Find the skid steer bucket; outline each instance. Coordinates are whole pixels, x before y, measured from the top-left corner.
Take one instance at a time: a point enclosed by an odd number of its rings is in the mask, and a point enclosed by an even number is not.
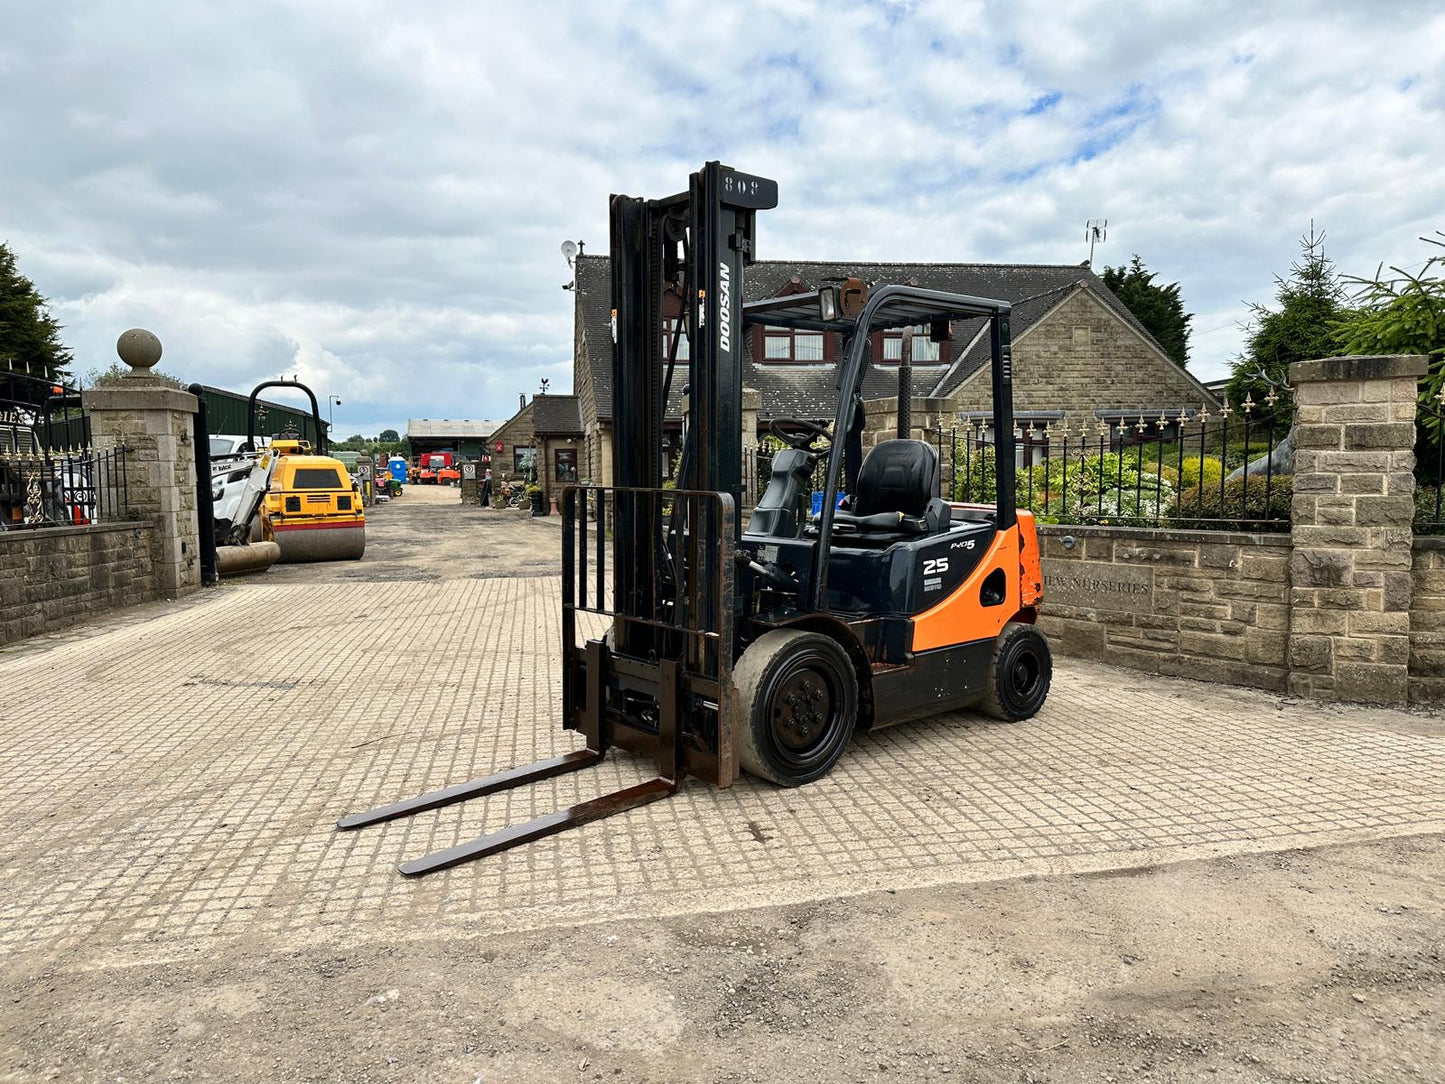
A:
[[[655,778],[399,865],[402,874],[416,876],[457,865],[673,795],[684,776],[693,775],[725,788],[737,778],[737,703],[730,676],[734,639],[733,575],[737,509],[727,493],[622,487],[571,486],[563,495],[563,726],[584,736],[583,748],[340,819],[338,829],[354,829],[518,787],[598,764],[613,746],[648,755],[656,761]],[[618,568],[614,541],[624,537],[633,560]]]

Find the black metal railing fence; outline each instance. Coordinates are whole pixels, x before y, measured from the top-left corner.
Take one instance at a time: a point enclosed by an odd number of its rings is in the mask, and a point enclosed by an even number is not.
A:
[[[1291,450],[1283,445],[1288,431],[1269,419],[1257,423],[1248,412],[1194,413],[1181,411],[1177,416],[1116,415],[1072,425],[1065,422],[1015,430],[1016,506],[1047,523],[1281,531],[1288,529],[1293,487]],[[982,420],[936,434],[945,491],[956,501],[992,504],[996,501],[995,438]]]
[[[129,492],[126,475],[126,448],[121,447],[105,452],[88,449],[20,455],[0,453],[0,530],[30,529],[59,526],[81,526],[129,518]]]
[[[1282,447],[1289,429],[1273,419],[1255,417],[1251,408],[1216,412],[1113,413],[1074,424],[1061,422],[1024,423],[1015,430],[1015,507],[1032,512],[1040,522],[1265,531],[1287,531],[1293,490],[1291,448]],[[942,497],[965,503],[993,504],[996,500],[996,442],[988,419],[980,416],[970,422],[927,434],[939,454]],[[773,453],[784,445],[768,437],[745,456],[743,507],[753,507],[769,481]],[[825,463],[820,461],[813,478],[814,505],[825,484]]]
[[[1420,407],[1417,419],[1416,478],[1414,521],[1415,534],[1445,535],[1445,390],[1438,395]]]
[[[123,446],[102,453],[92,448],[90,418],[83,409],[79,388],[12,372],[0,374],[0,530],[33,529],[43,527],[85,525],[129,517],[129,492],[126,475],[126,450]]]

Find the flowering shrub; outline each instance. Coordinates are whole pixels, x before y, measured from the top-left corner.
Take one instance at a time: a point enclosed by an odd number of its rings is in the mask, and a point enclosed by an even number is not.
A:
[[[1022,474],[1027,493],[1021,494],[1020,507],[1028,507],[1045,522],[1104,523],[1119,525],[1153,525],[1172,508],[1176,488],[1162,465],[1141,460],[1126,453],[1090,457],[1066,463],[1062,460],[1037,465]]]

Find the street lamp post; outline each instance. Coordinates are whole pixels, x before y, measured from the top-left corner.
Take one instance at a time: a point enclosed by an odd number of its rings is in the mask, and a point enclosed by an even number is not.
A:
[[[341,405],[342,400],[339,396],[332,395],[328,397],[328,436],[334,435],[334,420],[333,407],[336,405]]]

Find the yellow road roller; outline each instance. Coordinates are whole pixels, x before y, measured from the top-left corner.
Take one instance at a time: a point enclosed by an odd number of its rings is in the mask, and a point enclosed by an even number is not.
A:
[[[270,449],[279,456],[262,508],[275,541],[280,547],[282,563],[361,559],[365,548],[365,515],[361,496],[342,462],[327,455],[312,454],[308,443],[297,440],[275,440]]]

